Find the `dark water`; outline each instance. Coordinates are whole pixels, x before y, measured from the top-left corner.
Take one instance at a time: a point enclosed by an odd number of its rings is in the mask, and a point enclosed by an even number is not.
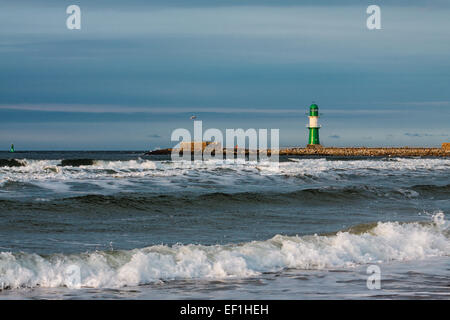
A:
[[[0,298],[285,298],[448,298],[450,278],[450,247],[448,223],[445,216],[450,211],[450,158],[401,158],[351,159],[282,157],[278,168],[268,163],[172,162],[167,156],[149,157],[137,152],[56,152],[0,153],[0,235],[0,290]],[[367,265],[381,266],[382,290],[369,290],[366,285]],[[75,284],[68,274],[72,267],[80,272]]]

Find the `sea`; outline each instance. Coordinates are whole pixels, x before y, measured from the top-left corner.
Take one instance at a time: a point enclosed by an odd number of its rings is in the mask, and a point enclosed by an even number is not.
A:
[[[99,152],[0,152],[0,299],[450,299],[450,158],[357,158],[280,156],[279,163],[240,160],[172,161],[169,156],[146,156],[143,151]]]

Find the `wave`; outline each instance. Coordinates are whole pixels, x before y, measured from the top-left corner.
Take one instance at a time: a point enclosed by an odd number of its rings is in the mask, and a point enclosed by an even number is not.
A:
[[[70,167],[83,167],[88,170],[91,167],[99,169],[105,168],[110,169],[124,169],[128,168],[139,169],[216,169],[221,167],[231,169],[244,169],[254,168],[258,172],[277,172],[289,174],[290,173],[303,173],[308,172],[312,174],[332,170],[361,170],[365,169],[376,170],[406,170],[410,171],[423,170],[448,170],[450,167],[450,159],[425,159],[395,158],[388,161],[377,159],[364,159],[360,160],[350,159],[341,160],[322,158],[311,159],[305,158],[288,158],[288,161],[280,162],[277,166],[270,162],[241,161],[239,160],[224,161],[211,159],[207,161],[178,161],[174,162],[169,160],[163,161],[154,161],[147,159],[138,158],[134,160],[101,160],[85,158],[77,159],[45,160],[21,159],[0,159],[0,167],[11,167],[12,170],[18,167],[25,167],[36,170],[43,170],[47,167],[51,166]]]
[[[166,176],[171,174],[158,169],[153,161],[139,159],[135,160],[114,161],[83,159],[76,159],[74,160],[20,160],[23,166],[12,166],[4,167],[0,166],[0,189],[6,182],[31,183],[38,185],[41,183],[44,188],[50,184],[48,183],[61,185],[73,182],[86,181],[99,181],[103,179],[114,179],[120,183],[123,178],[133,178]]]
[[[107,168],[114,168],[116,167],[121,169],[130,168],[155,168],[153,161],[140,159],[132,160],[99,160],[83,158],[84,159],[73,159],[51,160],[40,160],[18,159],[0,159],[0,167],[27,167],[26,170],[33,171],[45,171],[46,168],[54,166],[65,167],[82,167]]]
[[[411,189],[422,194],[432,195],[443,194],[450,195],[450,184],[446,184],[448,185],[415,185],[411,187]]]
[[[85,159],[63,160],[20,160],[27,165],[15,167],[0,167],[0,193],[4,190],[6,183],[30,183],[44,189],[52,191],[56,195],[67,194],[72,191],[83,194],[96,193],[109,194],[124,191],[157,191],[163,189],[168,192],[177,191],[188,186],[192,189],[204,191],[215,185],[220,191],[229,192],[237,190],[242,191],[269,191],[274,190],[287,192],[298,189],[299,184],[306,187],[321,182],[331,185],[339,184],[348,185],[355,181],[358,186],[363,178],[370,177],[374,187],[358,187],[346,189],[311,189],[309,194],[313,200],[320,193],[327,199],[355,199],[375,196],[399,198],[403,196],[414,197],[420,194],[431,196],[431,192],[424,187],[418,186],[395,190],[392,183],[390,189],[383,189],[377,186],[392,182],[396,179],[404,186],[409,183],[406,179],[415,178],[412,184],[423,183],[447,183],[446,178],[450,169],[450,159],[397,159],[393,161],[370,160],[332,161],[325,159],[293,159],[287,162],[281,162],[277,165],[262,162],[231,162],[211,161],[189,162],[155,161],[139,158],[135,160],[99,160]],[[437,192],[448,195],[448,191],[437,185]],[[293,194],[293,198],[301,198],[308,192],[305,191],[297,195]]]
[[[372,198],[377,198],[383,193],[382,189],[373,188],[365,186],[359,187],[330,187],[305,189],[292,192],[283,193],[265,192],[245,192],[231,193],[215,192],[198,195],[187,193],[183,195],[159,194],[126,193],[111,195],[88,195],[77,197],[66,198],[62,201],[99,205],[106,203],[110,205],[116,203],[122,207],[133,206],[137,204],[148,205],[154,204],[159,206],[172,204],[177,207],[184,206],[195,203],[200,203],[202,206],[210,204],[215,206],[226,203],[229,204],[243,204],[266,203],[276,204],[289,203],[301,201],[332,201],[341,200],[345,201]]]
[[[90,166],[95,164],[95,160],[91,159],[65,159],[61,161],[60,166],[70,166],[74,167],[85,166]]]
[[[440,186],[435,185],[421,186],[415,186],[408,188],[397,188],[379,187],[360,185],[360,186],[308,188],[289,192],[237,192],[233,193],[217,192],[198,194],[191,192],[172,194],[150,193],[135,192],[117,193],[109,195],[97,194],[89,194],[73,197],[50,199],[46,202],[30,200],[23,201],[0,199],[0,208],[6,210],[32,209],[53,211],[58,209],[67,210],[87,211],[91,207],[96,213],[102,208],[106,210],[121,209],[129,209],[147,211],[157,208],[163,208],[170,213],[172,209],[194,207],[221,208],[235,205],[244,206],[252,206],[264,204],[277,206],[302,205],[325,205],[330,204],[335,205],[341,203],[347,204],[353,202],[384,199],[397,200],[416,198],[437,197],[447,197],[450,193],[450,185]],[[0,190],[11,191],[23,190],[24,188],[40,190],[39,186],[29,183],[7,181]]]
[[[61,254],[41,255],[30,253],[0,252],[0,281],[4,288],[10,289],[24,287],[63,287],[78,288],[82,287],[111,288],[149,284],[162,281],[181,279],[204,279],[208,280],[234,278],[256,277],[262,273],[281,272],[286,269],[318,270],[322,269],[349,268],[364,264],[415,260],[450,255],[450,246],[448,225],[443,213],[439,212],[433,216],[432,222],[420,223],[379,222],[375,224],[359,226],[330,235],[290,236],[277,235],[268,240],[225,245],[157,245],[139,249],[116,251],[99,251],[68,255]]]
[[[20,191],[26,188],[29,189],[33,189],[37,190],[41,189],[40,187],[32,183],[26,182],[17,181],[9,180],[5,180],[1,186],[0,185],[0,190],[3,191]]]
[[[0,167],[21,167],[26,166],[27,162],[23,160],[11,159],[0,159]]]

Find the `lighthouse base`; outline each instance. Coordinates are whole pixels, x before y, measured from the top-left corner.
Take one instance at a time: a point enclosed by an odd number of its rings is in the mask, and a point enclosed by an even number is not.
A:
[[[308,144],[306,147],[309,149],[322,149],[323,147],[322,145],[318,144]]]

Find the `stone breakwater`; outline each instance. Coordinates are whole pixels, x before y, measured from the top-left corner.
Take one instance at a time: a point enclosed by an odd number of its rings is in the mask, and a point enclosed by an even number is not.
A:
[[[308,147],[306,148],[284,148],[280,149],[280,155],[310,155],[333,156],[347,156],[351,157],[356,156],[362,156],[366,157],[377,156],[413,157],[420,156],[436,156],[440,157],[445,156],[450,156],[450,149],[438,148],[413,148],[409,147],[391,148],[378,148],[356,147],[347,148],[327,147]]]
[[[280,148],[279,153],[281,155],[300,155],[309,156],[313,155],[322,156],[329,156],[352,157],[358,156],[367,157],[416,157],[421,156],[446,157],[450,157],[450,146],[446,147],[444,143],[442,148],[417,148],[409,147],[387,148],[350,147],[349,148],[327,147],[323,147],[319,146],[302,148],[298,147]],[[148,155],[166,155],[171,154],[172,149],[162,149],[160,150],[151,151],[146,153]],[[255,150],[235,150],[232,151],[235,153],[245,152],[245,154],[259,153]],[[226,149],[222,149],[225,155]],[[270,150],[268,150],[268,154],[271,154]]]

